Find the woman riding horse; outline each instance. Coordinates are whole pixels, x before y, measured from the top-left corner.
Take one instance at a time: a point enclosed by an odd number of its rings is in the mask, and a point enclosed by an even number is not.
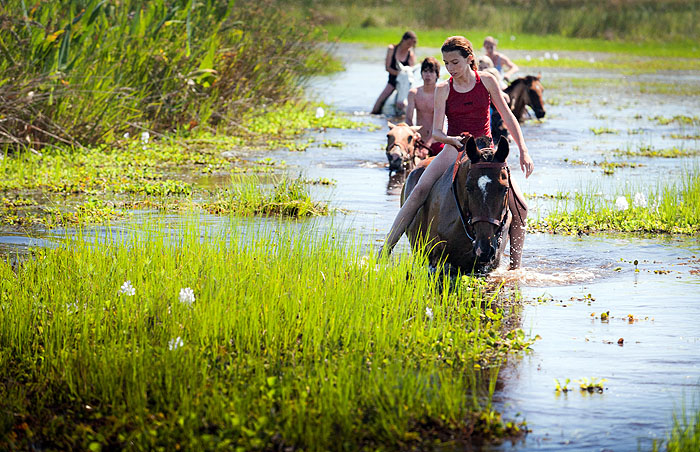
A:
[[[472,42],[461,36],[448,37],[441,47],[445,67],[452,77],[446,82],[439,83],[436,87],[433,127],[433,136],[435,140],[445,144],[444,149],[429,165],[399,211],[390,231],[380,252],[380,257],[384,250],[389,254],[415,216],[417,211],[423,204],[434,183],[456,159],[458,155],[457,149],[462,148],[464,133],[477,137],[491,137],[489,107],[491,100],[504,120],[520,151],[520,166],[528,178],[533,171],[535,165],[530,157],[518,123],[503,98],[496,78],[488,73],[477,72]],[[518,212],[509,228],[510,244],[510,269],[519,268],[524,240],[527,209],[518,187],[514,185],[510,191],[508,202],[511,212]],[[443,131],[443,125],[446,116],[448,123],[447,135]],[[515,197],[519,198],[517,203]]]

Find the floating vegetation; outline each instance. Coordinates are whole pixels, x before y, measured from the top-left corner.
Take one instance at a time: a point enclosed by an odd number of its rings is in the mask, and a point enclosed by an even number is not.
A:
[[[299,450],[333,450],[340,442],[351,450],[425,448],[450,440],[469,442],[523,433],[522,424],[506,421],[490,406],[501,362],[514,351],[528,349],[532,342],[522,331],[506,329],[505,312],[497,300],[509,301],[509,292],[485,287],[484,281],[466,276],[453,281],[428,271],[425,258],[413,255],[378,266],[355,246],[333,234],[301,233],[295,228],[258,231],[235,222],[223,229],[208,230],[196,222],[179,228],[174,236],[170,227],[154,224],[110,231],[104,236],[77,237],[56,248],[38,249],[21,262],[0,261],[0,393],[4,408],[0,414],[3,428],[13,434],[0,436],[0,449],[27,449],[32,444],[52,444],[58,449],[119,449],[212,450],[225,444],[232,449],[261,450],[282,446]]]
[[[615,169],[624,168],[635,168],[644,166],[646,165],[638,163],[632,162],[611,162],[606,160],[601,162],[596,162],[595,160],[591,163],[576,159],[570,160],[568,158],[564,158],[564,161],[572,165],[579,166],[589,166],[589,165],[601,167],[605,175],[610,175],[614,174]]]
[[[336,148],[341,149],[345,147],[346,145],[345,143],[340,141],[324,140],[322,144],[324,146],[322,147],[331,148]]]
[[[604,383],[608,380],[604,378],[600,379],[593,377],[587,378],[585,377],[578,380],[580,391],[586,391],[590,393],[602,393],[604,390]]]
[[[598,196],[594,193],[583,193],[577,192],[573,200],[558,201],[548,217],[528,226],[532,230],[569,234],[578,234],[602,231],[637,232],[694,234],[700,231],[700,177],[697,169],[687,170],[677,178],[677,182],[668,184],[646,194],[638,192],[620,195],[612,199]]]
[[[666,117],[658,115],[650,118],[648,118],[652,121],[654,121],[661,125],[668,125],[674,123],[682,125],[700,125],[700,119],[696,116],[691,117],[684,115],[676,115],[672,117]]]
[[[571,380],[567,378],[562,386],[558,379],[554,379],[555,383],[555,391],[557,392],[561,392],[565,393],[571,391],[571,388],[568,387],[568,383],[569,384]]]
[[[681,149],[677,147],[662,149],[655,149],[650,146],[643,146],[638,149],[616,149],[609,152],[618,155],[636,157],[649,157],[672,158],[677,158],[697,155],[700,154],[700,150],[686,149]]]
[[[696,134],[692,135],[688,134],[677,134],[673,133],[675,134],[670,134],[669,137],[674,139],[691,140],[700,140],[700,134]]]
[[[618,134],[620,130],[604,127],[596,128],[590,127],[590,131],[596,135],[609,134]]]

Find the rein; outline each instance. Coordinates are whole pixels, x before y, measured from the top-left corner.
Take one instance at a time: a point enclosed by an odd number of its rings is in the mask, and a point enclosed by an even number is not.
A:
[[[456,176],[465,151],[460,151],[454,166],[451,188],[457,207],[460,219],[462,223],[464,231],[468,238],[473,242],[475,241],[474,235],[469,232],[469,227],[478,222],[488,222],[498,227],[496,234],[498,237],[499,246],[502,238],[503,227],[507,221],[508,217],[508,210],[507,201],[508,191],[506,192],[506,205],[502,216],[500,220],[492,217],[484,216],[472,216],[471,212],[467,211],[468,216],[466,218],[458,198],[456,187]],[[501,169],[505,168],[508,176],[508,190],[510,190],[511,185],[510,172],[509,168],[505,162],[479,162],[471,164],[469,171],[476,168]]]

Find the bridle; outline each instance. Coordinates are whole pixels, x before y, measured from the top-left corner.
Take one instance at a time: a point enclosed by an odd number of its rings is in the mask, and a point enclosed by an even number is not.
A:
[[[506,189],[504,208],[500,219],[487,216],[472,216],[469,210],[466,217],[460,203],[456,188],[456,176],[462,157],[463,152],[460,152],[455,164],[452,181],[452,191],[458,210],[465,234],[474,244],[475,240],[474,234],[469,230],[475,223],[482,222],[488,222],[498,227],[495,234],[498,238],[498,246],[500,247],[504,225],[507,223],[509,214],[508,201],[509,190],[511,189],[511,181],[509,168],[505,162],[483,162],[471,163],[469,170],[486,168],[489,169],[501,169],[505,168],[508,178],[508,185]]]
[[[404,146],[400,143],[396,141],[391,145],[387,145],[386,150],[387,154],[396,147],[400,148],[402,159],[401,157],[402,162],[402,166],[405,166],[406,160],[415,157],[415,144],[420,142],[416,139],[415,135],[412,135],[412,141],[413,145],[409,144],[410,148]]]

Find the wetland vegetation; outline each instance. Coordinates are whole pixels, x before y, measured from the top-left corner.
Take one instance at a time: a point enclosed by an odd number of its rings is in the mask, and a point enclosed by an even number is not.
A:
[[[521,331],[506,326],[513,307],[511,291],[465,276],[454,281],[427,271],[423,256],[414,256],[380,267],[361,254],[359,243],[337,240],[332,233],[256,230],[239,223],[202,236],[199,223],[195,222],[171,236],[160,224],[148,224],[127,235],[116,228],[105,236],[82,235],[55,248],[39,250],[18,264],[0,263],[0,380],[2,448],[86,449],[96,447],[154,449],[212,449],[226,445],[254,449],[291,447],[309,450],[415,447],[443,441],[460,443],[518,434],[523,427],[500,419],[490,402],[499,365],[508,353],[527,349],[532,341]]]

